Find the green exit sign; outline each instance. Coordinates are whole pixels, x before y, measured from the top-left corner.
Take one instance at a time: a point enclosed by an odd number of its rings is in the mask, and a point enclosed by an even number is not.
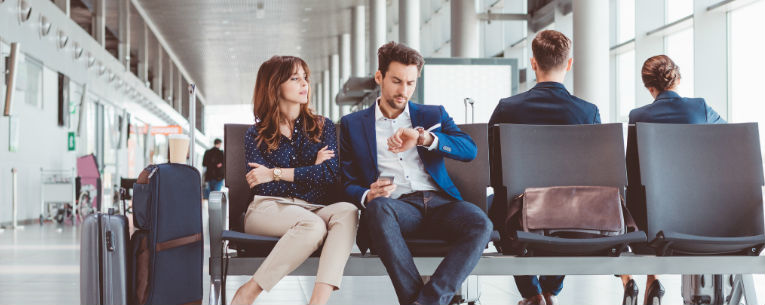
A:
[[[68,151],[74,151],[76,146],[75,145],[75,133],[73,132],[69,132],[68,135]]]

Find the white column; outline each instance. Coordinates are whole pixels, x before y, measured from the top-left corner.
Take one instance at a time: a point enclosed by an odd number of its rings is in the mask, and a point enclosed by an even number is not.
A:
[[[95,0],[94,10],[93,17],[93,24],[92,22],[93,31],[92,31],[94,39],[103,47],[105,47],[105,33],[106,29],[105,24],[105,0]]]
[[[69,0],[55,0],[55,4],[62,10],[67,17],[70,17],[71,15],[71,1]]]
[[[412,48],[419,51],[420,49],[420,0],[399,0],[399,42],[403,43]],[[455,2],[460,0],[451,0]]]
[[[365,18],[365,6],[361,5],[355,6],[352,10],[351,19],[352,30],[351,41],[351,62],[352,76],[360,77],[365,75],[365,66],[364,49],[366,21]]]
[[[130,0],[119,0],[119,40],[118,53],[119,59],[124,65],[126,70],[129,71],[130,67],[131,31],[130,4]]]
[[[147,25],[143,23],[139,30],[140,34],[138,45],[138,78],[144,86],[149,81],[148,76],[148,72],[150,64],[149,59],[149,33]]]
[[[317,83],[315,87],[316,87],[316,91],[312,93],[315,101],[315,107],[316,113],[323,115],[323,96],[324,98],[323,89],[323,84],[321,83]]]
[[[323,90],[322,92],[323,96],[322,105],[323,103],[322,110],[322,115],[323,115],[331,119],[331,101],[330,94],[331,88],[330,83],[330,73],[329,69],[322,71],[322,84]]]
[[[597,105],[601,115],[601,119],[604,123],[611,121],[610,115],[609,86],[610,81],[608,60],[609,56],[609,36],[603,34],[603,30],[609,28],[609,10],[608,1],[596,0],[575,0],[573,4],[573,55],[575,68],[574,72],[574,94],[581,98]]]
[[[339,36],[339,48],[340,52],[339,57],[339,79],[338,92],[340,92],[342,87],[345,83],[350,77],[351,73],[351,34],[345,33]],[[339,106],[339,118],[346,114],[350,110],[348,106]]]
[[[456,57],[475,58],[480,57],[479,50],[479,20],[476,11],[476,0],[451,0],[451,57]]]
[[[330,102],[330,117],[333,121],[337,121],[340,117],[339,112],[340,112],[339,107],[335,100],[336,95],[339,91],[340,81],[340,74],[339,54],[334,54],[330,56],[330,94],[329,98]]]
[[[153,89],[156,94],[161,98],[163,97],[162,87],[163,75],[163,51],[159,42],[160,41],[156,41],[156,50],[152,50],[156,57],[155,56],[154,60],[153,78],[152,83],[153,81]]]
[[[378,62],[377,51],[379,47],[386,43],[386,35],[387,31],[386,24],[386,0],[369,0],[370,12],[370,29],[369,48],[368,52],[369,56],[369,72],[373,75],[378,69]]]

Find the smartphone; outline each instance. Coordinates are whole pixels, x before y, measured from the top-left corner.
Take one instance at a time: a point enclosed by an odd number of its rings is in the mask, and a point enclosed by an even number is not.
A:
[[[393,184],[394,180],[394,176],[390,175],[380,175],[377,180],[380,181],[388,181],[389,184]]]

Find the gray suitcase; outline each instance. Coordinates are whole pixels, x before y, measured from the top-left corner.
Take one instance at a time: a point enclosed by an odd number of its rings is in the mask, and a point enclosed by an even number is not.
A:
[[[90,305],[121,305],[128,304],[128,260],[129,246],[128,223],[127,218],[122,215],[116,215],[111,208],[108,214],[99,213],[88,215],[83,222],[81,228],[80,269],[80,303]]]
[[[733,277],[729,274],[724,275],[716,274],[703,274],[699,275],[682,275],[681,281],[682,285],[681,292],[684,305],[719,305],[728,304],[729,298],[732,291]]]

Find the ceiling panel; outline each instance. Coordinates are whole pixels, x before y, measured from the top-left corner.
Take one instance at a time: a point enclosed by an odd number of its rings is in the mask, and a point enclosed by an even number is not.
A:
[[[138,0],[191,77],[197,81],[209,104],[233,104],[250,103],[258,66],[273,55],[297,55],[308,61],[310,68],[314,71],[325,69],[328,64],[327,57],[338,50],[338,34],[350,32],[350,10],[354,5],[365,4],[366,0],[340,0],[336,1],[316,0],[296,1],[292,0]],[[263,18],[256,17],[259,3],[263,8]]]

